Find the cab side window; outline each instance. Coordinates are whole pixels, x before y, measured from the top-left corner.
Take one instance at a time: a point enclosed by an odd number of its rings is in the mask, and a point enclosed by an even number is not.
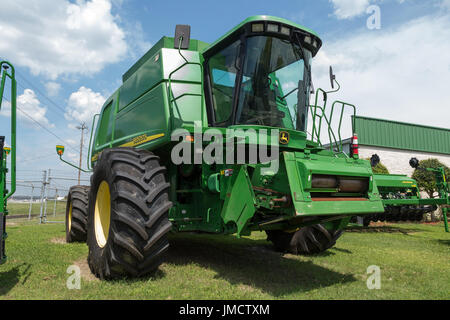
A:
[[[236,79],[238,71],[236,67],[237,57],[239,50],[240,40],[238,40],[210,58],[208,62],[212,93],[215,122],[220,123],[226,122],[231,117],[233,104],[233,96],[236,83]]]

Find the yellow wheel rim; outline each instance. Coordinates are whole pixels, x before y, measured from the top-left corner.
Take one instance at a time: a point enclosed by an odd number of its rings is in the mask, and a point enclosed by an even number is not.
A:
[[[95,233],[98,246],[102,248],[106,245],[108,238],[110,225],[111,207],[111,199],[109,186],[106,181],[102,181],[98,189],[96,198],[95,207],[94,219]]]
[[[72,215],[73,205],[71,201],[70,203],[68,217],[68,229],[70,233],[71,230],[71,225]]]

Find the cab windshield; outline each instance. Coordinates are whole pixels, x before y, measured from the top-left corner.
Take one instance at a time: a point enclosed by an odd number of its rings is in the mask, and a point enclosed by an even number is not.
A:
[[[211,58],[209,64],[213,104],[216,124],[221,122],[225,125],[232,123],[236,124],[270,126],[305,131],[310,87],[310,64],[312,55],[310,51],[302,48],[295,41],[264,35],[247,37],[245,44],[242,48],[240,41],[235,42]],[[245,50],[244,54],[238,57],[240,50]],[[243,58],[242,64],[239,58]],[[237,99],[232,98],[237,95]]]
[[[304,108],[309,101],[309,81],[309,77],[305,63],[310,64],[311,54],[308,50],[303,50],[306,61],[302,58],[301,48],[287,40],[265,36],[254,36],[247,39],[246,53],[243,68],[243,80],[240,88],[236,120],[236,124],[252,124],[300,130],[305,130],[301,120],[297,118],[304,112],[299,112],[299,108]],[[303,105],[298,105],[299,101]]]

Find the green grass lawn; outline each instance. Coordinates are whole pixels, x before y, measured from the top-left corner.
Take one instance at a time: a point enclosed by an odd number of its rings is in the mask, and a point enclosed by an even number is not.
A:
[[[8,210],[10,216],[23,215],[29,215],[30,203],[8,203]],[[47,217],[50,221],[53,216],[54,212],[54,201],[47,201]],[[66,208],[66,201],[56,201],[56,213],[64,213]],[[40,215],[40,203],[33,203],[31,207],[31,215]]]
[[[450,299],[450,234],[445,233],[442,225],[406,224],[393,224],[361,229],[351,229],[342,236],[335,247],[320,255],[312,257],[285,255],[274,252],[264,233],[256,233],[249,237],[238,239],[233,236],[222,236],[187,234],[171,235],[171,248],[166,261],[154,276],[140,279],[113,281],[99,281],[90,274],[86,261],[88,249],[85,244],[65,244],[64,224],[50,224],[38,225],[36,219],[31,221],[9,220],[8,227],[9,238],[7,244],[8,262],[0,267],[0,299]],[[76,263],[82,270],[81,290],[70,290],[66,288],[67,268]],[[381,290],[369,290],[366,285],[367,269],[371,264],[381,267]],[[62,220],[62,214],[56,218]]]

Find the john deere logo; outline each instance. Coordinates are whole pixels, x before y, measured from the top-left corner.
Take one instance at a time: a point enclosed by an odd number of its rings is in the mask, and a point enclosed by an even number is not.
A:
[[[279,140],[280,144],[284,144],[284,145],[289,143],[289,133],[285,131],[281,131],[279,135]]]

